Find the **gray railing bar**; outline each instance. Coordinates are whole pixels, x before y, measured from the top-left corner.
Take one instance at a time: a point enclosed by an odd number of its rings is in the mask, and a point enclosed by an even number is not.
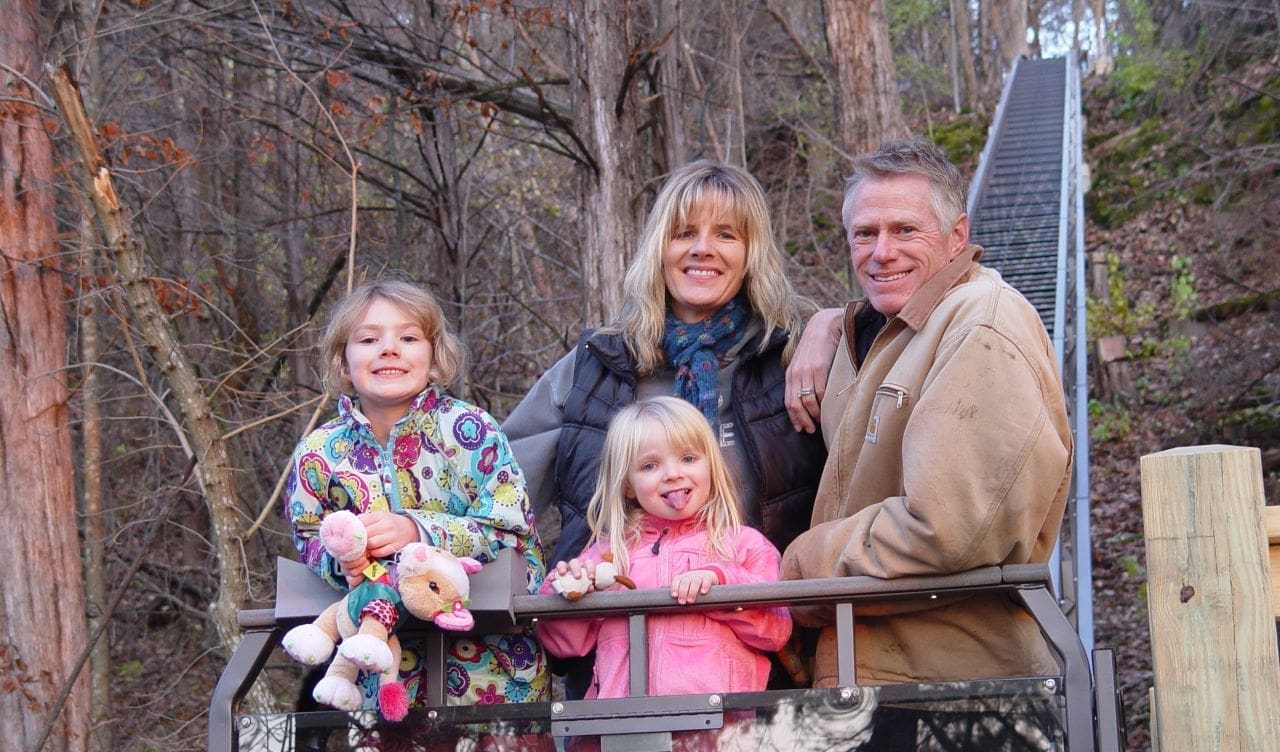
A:
[[[641,609],[653,615],[671,611],[705,610],[778,604],[809,605],[834,602],[845,596],[864,603],[871,600],[893,600],[951,594],[957,591],[998,588],[1012,583],[1002,575],[1002,567],[986,567],[952,575],[908,577],[892,579],[857,576],[718,586],[705,595],[700,595],[697,604],[681,605],[673,601],[666,589],[628,590],[593,593],[575,602],[569,602],[559,596],[514,596],[514,612],[519,620],[560,617],[573,618],[626,615]],[[1023,583],[1050,582],[1048,565],[1020,565],[1028,568],[1015,570]]]
[[[1086,652],[1094,649],[1094,634],[1092,588],[1092,554],[1091,547],[1089,477],[1088,377],[1087,300],[1085,235],[1083,131],[1084,127],[1080,98],[1079,65],[1073,60],[1070,88],[1076,95],[1073,108],[1074,128],[1073,158],[1076,166],[1075,213],[1075,308],[1074,331],[1075,336],[1074,387],[1075,476],[1073,493],[1075,513],[1073,534],[1076,562],[1076,605],[1073,622]],[[1064,371],[1064,379],[1071,378]]]
[[[1043,588],[1025,587],[1015,591],[1035,619],[1050,645],[1062,661],[1063,680],[1066,686],[1062,688],[1067,701],[1065,705],[1067,739],[1072,752],[1094,752],[1093,693],[1089,660],[1071,624],[1050,592]]]
[[[1006,76],[1000,99],[992,119],[992,124],[989,128],[987,141],[980,155],[978,166],[971,181],[967,199],[967,212],[972,218],[976,202],[984,187],[993,154],[1000,130],[1003,126],[1004,115],[1013,82],[1022,61],[1021,56],[1015,60],[1012,68]]]
[[[1071,169],[1071,158],[1074,152],[1071,113],[1070,65],[1063,59],[1062,64],[1066,70],[1063,95],[1064,101],[1059,165],[1060,173],[1059,216],[1057,246],[1057,271],[1055,289],[1052,338],[1055,356],[1061,373],[1065,374],[1064,353],[1065,306],[1068,257],[1068,235],[1072,203],[1070,193]]]
[[[283,627],[272,626],[268,628],[256,627],[244,634],[218,680],[211,698],[207,726],[208,749],[230,752],[238,750],[238,731],[234,722],[234,710],[239,701],[249,690],[273,649],[283,635]]]
[[[845,687],[852,687],[856,685],[855,633],[855,619],[852,604],[847,602],[843,602],[836,605],[837,660],[837,679],[840,686]]]
[[[629,662],[629,689],[632,696],[648,696],[648,662],[647,649],[648,643],[646,631],[646,613],[631,613],[628,618]]]

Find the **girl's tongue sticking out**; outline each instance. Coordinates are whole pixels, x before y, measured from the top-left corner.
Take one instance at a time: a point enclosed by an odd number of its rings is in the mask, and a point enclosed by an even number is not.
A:
[[[687,504],[691,494],[690,489],[680,489],[663,494],[663,498],[672,509],[679,511],[683,509]]]

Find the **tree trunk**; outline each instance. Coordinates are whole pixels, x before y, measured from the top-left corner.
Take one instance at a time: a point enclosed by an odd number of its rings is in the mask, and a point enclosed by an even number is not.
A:
[[[82,545],[88,638],[99,635],[92,647],[88,669],[90,681],[91,735],[87,745],[93,752],[109,752],[115,748],[110,647],[105,630],[106,612],[109,595],[106,572],[105,548],[108,537],[107,516],[103,501],[101,404],[104,397],[103,378],[97,364],[101,353],[98,240],[90,219],[82,215],[79,224],[79,304],[80,358],[84,371],[78,394],[81,413],[81,509],[83,524]],[[97,104],[102,90],[100,46],[95,35],[100,7],[92,0],[76,0],[73,13],[63,17],[76,44],[76,53],[81,69],[85,71],[85,98],[90,107]]]
[[[951,84],[951,91],[954,110],[958,115],[961,111],[961,86],[957,45],[957,35],[954,20],[949,26],[947,40],[947,47],[948,71]]]
[[[972,27],[968,0],[950,0],[952,21],[955,32],[960,69],[964,80],[964,103],[972,111],[984,111],[977,81],[977,75],[973,50]]]
[[[979,56],[977,62],[981,72],[982,98],[993,98],[1001,91],[1003,73],[996,43],[998,20],[992,18],[997,0],[978,0],[978,16],[977,47]]]
[[[581,168],[582,216],[582,282],[585,324],[596,325],[612,318],[622,297],[622,279],[637,242],[643,208],[639,200],[643,186],[643,153],[639,136],[638,93],[640,50],[634,39],[630,5],[606,0],[574,0],[568,23],[575,42],[576,74],[571,80],[575,123],[580,127],[590,166]]]
[[[1100,73],[1110,72],[1112,57],[1107,35],[1105,0],[1089,0],[1089,2],[1095,25],[1094,42],[1095,46],[1092,52],[1092,63],[1094,71]]]
[[[0,745],[17,750],[32,750],[51,726],[45,750],[88,750],[90,685],[87,675],[80,675],[59,714],[51,722],[50,715],[85,646],[85,608],[72,476],[72,445],[67,406],[69,395],[64,381],[67,347],[63,291],[54,206],[52,145],[42,125],[40,111],[29,103],[35,94],[26,83],[41,78],[41,14],[37,0],[8,0],[0,5],[0,58],[8,66],[0,71],[0,243],[0,417],[0,511],[9,534],[0,549],[0,570],[7,574],[0,590],[0,679]]]
[[[1041,37],[1042,23],[1041,18],[1046,0],[1027,0],[1025,4],[1027,29],[1031,32],[1031,38],[1027,45],[1027,56],[1032,59],[1039,59],[1042,55],[1042,44]],[[1078,43],[1074,47],[1078,49]]]
[[[991,20],[994,37],[994,45],[997,53],[999,75],[996,80],[1002,80],[1004,75],[1011,69],[1015,60],[1027,54],[1028,50],[1026,38],[1027,25],[1027,0],[992,0]]]
[[[887,20],[881,0],[823,0],[826,19],[826,35],[835,75],[839,146],[850,156],[873,150],[882,142],[906,136],[907,132],[898,91]]]
[[[746,168],[746,125],[743,74],[742,41],[746,33],[745,27],[749,22],[749,11],[739,2],[722,3],[722,10],[726,17],[725,33],[727,40],[726,61],[727,65],[725,87],[729,98],[731,127],[727,129],[725,161],[741,166]]]
[[[1083,0],[1071,0],[1072,26],[1072,48],[1073,52],[1078,53],[1081,48],[1080,41],[1080,33],[1082,22],[1084,4]]]
[[[283,206],[304,207],[301,186],[303,182],[300,149],[295,138],[282,132],[276,139],[275,177],[283,197],[281,213],[285,215],[279,234],[285,261],[282,277],[288,282],[285,291],[286,309],[285,313],[289,331],[300,331],[308,319],[307,280],[306,223],[284,211]],[[313,375],[314,354],[309,348],[293,346],[288,349],[289,370],[291,374],[289,388],[302,399],[311,391],[318,393],[322,391]],[[290,88],[283,83],[284,74],[279,74],[275,83],[278,112],[286,113],[297,104],[290,101]],[[292,420],[295,435],[300,435],[308,417],[300,411]],[[306,340],[298,339],[299,345]]]
[[[683,44],[679,0],[660,0],[657,29],[659,38],[666,37],[667,41],[658,51],[658,63],[661,92],[658,103],[662,125],[663,163],[660,168],[663,173],[670,172],[688,161],[688,150],[685,140],[686,136],[683,92],[686,85],[681,65]]]
[[[108,598],[104,550],[107,537],[102,487],[102,420],[100,404],[104,393],[97,364],[101,351],[98,321],[98,287],[92,283],[81,288],[80,325],[81,333],[80,352],[85,371],[79,391],[82,414],[82,467],[81,493],[84,524],[83,549],[89,635],[98,634],[105,621]],[[92,723],[91,747],[98,752],[107,752],[115,748],[112,734],[111,675],[109,643],[104,630],[93,645],[90,664]],[[81,221],[82,279],[92,280],[97,276],[93,249],[97,245],[95,234],[87,218]]]
[[[175,397],[190,436],[190,444],[196,457],[196,474],[210,517],[213,547],[219,566],[219,591],[210,611],[222,650],[229,656],[238,641],[237,612],[243,607],[246,597],[245,562],[241,542],[243,527],[228,449],[194,368],[172,326],[158,302],[146,268],[147,261],[139,240],[134,236],[114,188],[111,172],[99,150],[77,89],[64,68],[54,75],[54,95],[84,167],[94,211],[114,260],[124,293],[150,350]]]

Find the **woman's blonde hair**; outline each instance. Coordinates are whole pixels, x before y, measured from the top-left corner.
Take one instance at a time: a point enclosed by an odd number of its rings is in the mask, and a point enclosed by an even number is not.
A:
[[[592,532],[591,540],[607,546],[621,572],[629,571],[628,547],[639,539],[644,510],[636,500],[627,496],[627,477],[645,439],[661,432],[671,446],[680,451],[694,451],[704,456],[708,464],[710,485],[707,502],[696,515],[706,528],[708,536],[708,556],[713,552],[726,560],[733,557],[727,543],[729,536],[737,533],[741,525],[741,516],[734,482],[707,420],[698,410],[682,399],[663,396],[638,401],[623,409],[612,418],[604,443],[596,489],[587,507],[587,521]]]
[[[383,280],[360,285],[339,302],[332,312],[321,342],[322,375],[326,388],[340,392],[351,392],[353,387],[347,365],[345,349],[352,331],[358,326],[372,304],[379,299],[392,303],[419,326],[432,346],[430,381],[443,388],[452,384],[461,371],[464,356],[461,344],[451,332],[442,308],[433,296],[417,285],[397,280]]]
[[[789,360],[803,323],[802,300],[795,293],[783,269],[783,258],[775,243],[769,211],[761,186],[749,173],[740,168],[702,158],[681,167],[670,174],[658,196],[646,222],[636,255],[624,275],[624,304],[616,319],[603,330],[623,334],[641,376],[653,373],[665,360],[662,345],[668,296],[663,273],[664,253],[675,234],[700,212],[714,209],[724,213],[744,235],[746,250],[744,287],[755,313],[766,328],[759,349],[763,351],[775,328],[787,331],[791,336],[783,361]]]

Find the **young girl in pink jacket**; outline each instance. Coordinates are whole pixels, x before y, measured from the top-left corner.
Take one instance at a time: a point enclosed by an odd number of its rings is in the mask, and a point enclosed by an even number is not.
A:
[[[693,604],[715,585],[777,581],[780,552],[756,530],[742,525],[733,484],[706,418],[687,402],[670,396],[635,402],[613,417],[604,444],[597,487],[587,510],[592,536],[584,552],[567,562],[558,562],[540,592],[553,593],[556,578],[586,575],[594,581],[596,565],[610,554],[618,569],[640,588],[664,588],[680,604]],[[757,691],[765,689],[771,667],[767,654],[784,646],[791,632],[790,614],[784,606],[749,610],[693,611],[683,614],[651,616],[648,620],[648,686],[652,695]],[[625,617],[538,621],[537,632],[547,650],[561,657],[583,656],[596,649],[594,676],[586,699],[628,696],[628,626]]]

